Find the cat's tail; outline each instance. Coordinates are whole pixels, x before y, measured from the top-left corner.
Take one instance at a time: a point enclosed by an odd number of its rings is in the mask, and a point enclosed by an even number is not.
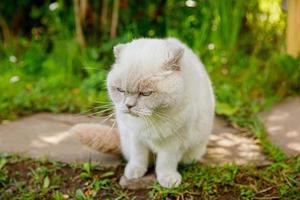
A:
[[[72,127],[68,132],[83,144],[91,148],[103,153],[115,154],[116,155],[121,155],[121,151],[119,134],[117,129],[109,126],[97,124],[87,123],[83,124],[78,124]]]

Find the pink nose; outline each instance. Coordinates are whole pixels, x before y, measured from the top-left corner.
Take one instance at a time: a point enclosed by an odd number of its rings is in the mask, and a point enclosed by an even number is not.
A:
[[[129,110],[133,107],[135,107],[133,105],[129,104],[125,104],[126,106]]]

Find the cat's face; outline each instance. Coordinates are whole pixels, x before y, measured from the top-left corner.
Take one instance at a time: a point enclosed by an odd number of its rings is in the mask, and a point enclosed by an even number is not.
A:
[[[138,117],[155,115],[162,115],[161,110],[171,108],[179,104],[183,98],[183,81],[181,71],[178,65],[178,56],[182,56],[182,51],[171,54],[167,52],[163,54],[159,54],[151,52],[155,46],[161,44],[149,45],[142,54],[136,46],[132,47],[130,43],[123,47],[121,55],[116,48],[121,48],[117,46],[115,49],[116,62],[108,75],[107,81],[108,91],[116,109],[121,112],[130,114]],[[164,51],[170,51],[169,46],[165,46]],[[154,62],[148,62],[152,60]]]

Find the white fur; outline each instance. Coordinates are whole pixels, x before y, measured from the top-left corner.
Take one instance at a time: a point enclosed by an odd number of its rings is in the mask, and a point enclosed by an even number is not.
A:
[[[164,187],[177,187],[181,182],[181,176],[176,169],[179,162],[185,163],[189,163],[195,160],[200,160],[205,152],[208,139],[212,129],[214,114],[214,98],[211,83],[207,74],[202,64],[195,54],[186,46],[176,39],[170,38],[168,39],[138,39],[126,44],[119,45],[114,48],[116,60],[108,77],[107,83],[110,96],[115,106],[116,116],[120,133],[121,145],[124,156],[128,161],[125,170],[125,176],[130,179],[141,177],[146,173],[149,163],[150,152],[156,154],[156,171],[158,182]],[[153,92],[150,96],[142,96],[141,91],[146,95],[148,91]],[[124,104],[129,104],[134,107],[129,110]]]

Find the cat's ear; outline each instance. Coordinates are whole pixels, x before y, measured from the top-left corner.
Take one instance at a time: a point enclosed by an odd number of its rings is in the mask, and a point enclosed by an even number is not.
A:
[[[166,69],[169,70],[176,71],[180,71],[180,61],[184,53],[184,48],[181,47],[175,44],[171,43],[169,43],[168,46],[168,59],[165,64]]]
[[[123,48],[124,49],[126,45],[124,44],[119,44],[113,47],[113,51],[116,61],[118,59],[121,53],[122,50],[123,52]]]

